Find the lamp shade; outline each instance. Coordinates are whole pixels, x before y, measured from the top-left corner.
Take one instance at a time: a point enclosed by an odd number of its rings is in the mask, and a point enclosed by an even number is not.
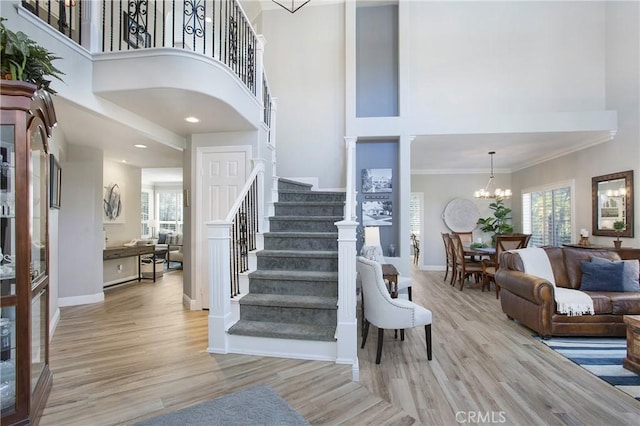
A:
[[[364,245],[369,246],[381,246],[379,227],[365,227]]]
[[[147,222],[148,226],[152,229],[158,228],[159,224],[158,220],[154,219],[149,219]]]

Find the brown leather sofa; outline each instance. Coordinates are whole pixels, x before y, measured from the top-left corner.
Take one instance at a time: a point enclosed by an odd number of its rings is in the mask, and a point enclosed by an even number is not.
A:
[[[640,292],[587,292],[594,302],[595,315],[570,316],[557,313],[552,284],[546,280],[532,275],[524,274],[522,261],[517,253],[503,252],[500,258],[500,268],[496,273],[496,280],[500,287],[500,298],[503,311],[510,319],[514,319],[536,332],[543,338],[554,336],[626,336],[626,330],[623,315],[640,315]],[[579,290],[582,277],[580,261],[590,261],[592,255],[618,261],[620,257],[615,251],[591,250],[568,247],[543,247],[549,257],[557,286]]]

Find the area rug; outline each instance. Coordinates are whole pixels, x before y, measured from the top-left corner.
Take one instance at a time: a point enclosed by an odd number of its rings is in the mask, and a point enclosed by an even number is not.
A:
[[[252,425],[310,425],[307,421],[274,391],[268,385],[260,384],[253,387],[179,410],[175,412],[156,417],[136,423],[132,426],[168,426],[231,425],[235,426]]]
[[[622,360],[626,355],[626,338],[603,338],[555,337],[547,340],[536,338],[555,351],[612,385],[640,401],[640,376],[622,367]]]

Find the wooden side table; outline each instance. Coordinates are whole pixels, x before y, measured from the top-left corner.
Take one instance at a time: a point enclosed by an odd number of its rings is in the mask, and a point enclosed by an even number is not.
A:
[[[396,268],[393,264],[382,264],[383,279],[389,281],[389,292],[392,298],[397,298],[398,294],[398,283],[397,285],[398,277],[398,272]]]
[[[627,326],[626,339],[627,337],[627,355],[623,361],[623,367],[640,375],[640,315],[625,315],[623,319]]]

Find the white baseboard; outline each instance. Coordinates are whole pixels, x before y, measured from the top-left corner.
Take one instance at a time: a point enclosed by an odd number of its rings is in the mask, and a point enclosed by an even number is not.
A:
[[[68,297],[60,297],[58,300],[58,306],[61,307],[82,305],[87,304],[100,303],[104,301],[104,292],[91,295],[76,296]]]
[[[191,298],[185,294],[183,294],[183,306],[190,310],[198,310],[197,301]]]
[[[444,265],[420,265],[419,268],[420,270],[425,271],[444,271],[446,270],[446,266]]]
[[[54,313],[54,315],[50,318],[49,327],[49,340],[50,342],[53,337],[54,333],[56,329],[60,319],[60,310],[61,309],[57,308]]]
[[[236,335],[227,335],[228,343],[228,353],[285,358],[325,361],[336,361],[336,342],[328,342],[312,341],[289,339],[276,339],[260,337]],[[206,350],[211,353],[218,353],[210,348]]]

